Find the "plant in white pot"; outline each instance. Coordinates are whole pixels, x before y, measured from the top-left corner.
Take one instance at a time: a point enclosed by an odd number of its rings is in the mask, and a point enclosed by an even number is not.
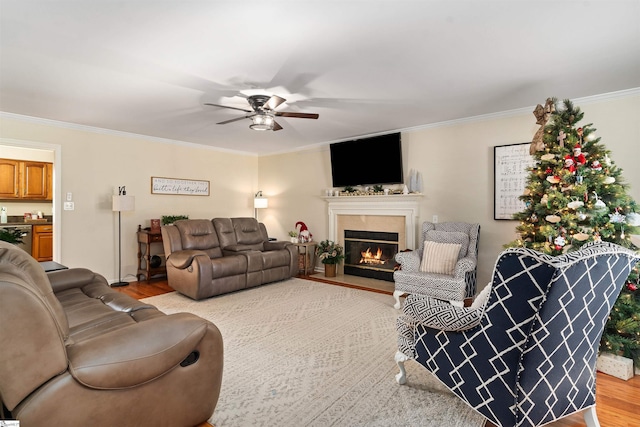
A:
[[[325,277],[335,277],[337,265],[345,258],[344,253],[344,248],[340,245],[330,240],[323,240],[318,245],[316,249],[316,254],[318,258],[325,266]]]

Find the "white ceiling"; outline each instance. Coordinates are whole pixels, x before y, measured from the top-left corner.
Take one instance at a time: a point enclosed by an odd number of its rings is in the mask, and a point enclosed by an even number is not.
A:
[[[552,96],[572,99],[640,87],[640,1],[541,1],[396,1],[239,1],[138,0],[104,1],[0,0],[0,111],[259,154],[289,151],[308,146],[533,106]],[[204,106],[207,102],[247,108],[246,99],[238,96],[256,94],[280,95],[288,100],[276,110],[319,113],[319,120],[277,117],[283,131],[261,132],[249,130],[249,118],[224,125],[215,124],[244,114],[236,110]]]

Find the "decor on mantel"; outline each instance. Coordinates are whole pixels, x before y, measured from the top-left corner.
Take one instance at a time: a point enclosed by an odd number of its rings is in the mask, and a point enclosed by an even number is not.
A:
[[[318,245],[316,249],[316,254],[318,258],[325,266],[325,277],[335,277],[336,275],[337,264],[344,259],[344,248],[340,245],[331,240],[323,240]]]
[[[327,197],[343,197],[366,196],[398,195],[422,194],[418,192],[411,192],[406,185],[402,188],[396,189],[383,188],[382,190],[378,190],[374,187],[366,187],[359,190],[352,187],[348,187],[343,190],[336,190],[335,193],[330,190],[327,191]]]
[[[409,193],[421,193],[423,188],[422,180],[422,176],[421,172],[411,169],[409,173],[409,178],[408,189]]]

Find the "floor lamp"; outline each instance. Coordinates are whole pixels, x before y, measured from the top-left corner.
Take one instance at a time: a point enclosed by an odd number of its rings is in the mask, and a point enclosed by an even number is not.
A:
[[[126,211],[134,211],[135,205],[135,200],[134,196],[127,196],[126,191],[124,186],[119,187],[119,195],[114,195],[112,202],[112,209],[114,212],[118,211],[118,223],[119,245],[119,262],[118,267],[119,271],[118,280],[120,281],[110,284],[113,287],[127,286],[129,283],[122,280],[121,269],[121,212]]]
[[[255,218],[258,219],[258,209],[268,208],[268,200],[267,198],[263,196],[262,191],[259,191],[255,194],[254,199],[254,210]]]

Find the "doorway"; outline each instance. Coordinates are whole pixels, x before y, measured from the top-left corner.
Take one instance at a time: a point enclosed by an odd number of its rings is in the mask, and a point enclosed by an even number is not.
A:
[[[61,256],[61,232],[62,228],[60,219],[61,205],[61,198],[59,197],[61,186],[61,153],[62,149],[61,145],[40,142],[0,138],[0,157],[5,158],[18,158],[16,153],[22,152],[27,153],[37,150],[44,152],[45,155],[52,155],[53,159],[53,172],[52,176],[53,182],[52,212],[53,232],[53,261],[60,262]]]

